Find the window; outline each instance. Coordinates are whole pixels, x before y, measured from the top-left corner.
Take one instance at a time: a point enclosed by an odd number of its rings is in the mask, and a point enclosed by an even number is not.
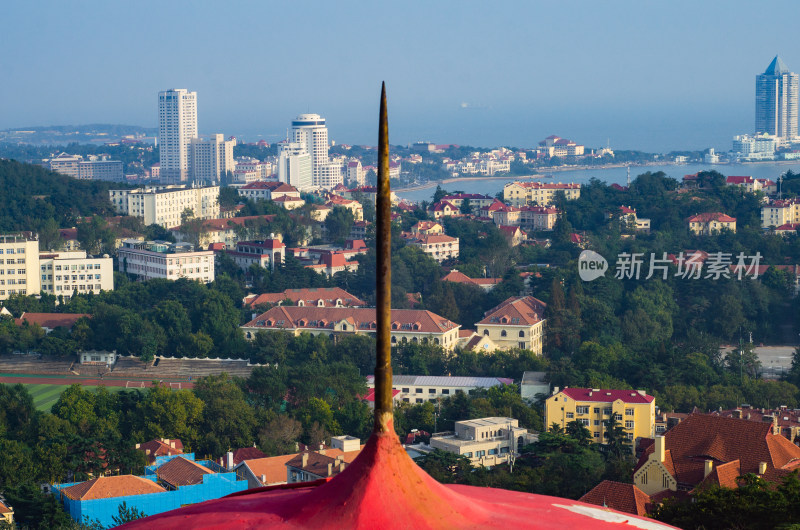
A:
[[[601,421],[596,419],[594,420],[593,421],[593,425],[596,426],[600,426],[601,422]]]
[[[468,458],[472,458],[473,454],[472,452],[467,452],[462,455]]]
[[[622,421],[622,415],[617,413],[617,414],[614,415],[614,419],[617,421]]]
[[[522,330],[520,331],[519,332],[519,337],[524,337],[525,335],[524,331]]]
[[[419,404],[419,403],[423,403],[423,399],[419,398],[416,398],[415,402]]]
[[[626,420],[628,421],[625,421],[625,428],[628,429],[633,429],[634,427],[634,421],[630,420]]]
[[[506,337],[507,335],[507,334],[506,330],[502,330],[501,333],[501,337]]]
[[[566,415],[567,418],[570,419],[574,419],[574,413],[571,412],[567,412]]]
[[[625,411],[625,415],[628,416],[634,416],[634,410],[631,408],[626,408]]]
[[[520,342],[519,341],[518,346],[521,349],[525,349],[526,345],[526,343],[524,342]]]
[[[599,438],[599,436],[600,436],[598,432],[594,432],[593,435],[594,438]]]
[[[444,395],[448,395],[450,394],[450,390],[448,389],[442,389],[442,392],[440,392]]]
[[[594,415],[595,414],[599,414],[600,412],[600,411],[599,407],[595,407],[593,410]]]
[[[436,392],[436,390],[432,388],[428,390],[428,393],[431,394],[435,394]]]
[[[489,336],[489,330],[487,329],[485,329],[483,333],[484,336]]]
[[[589,425],[589,421],[591,420],[584,418],[577,420],[580,421],[583,425],[588,427]]]
[[[498,454],[498,450],[496,448],[494,449],[489,449],[488,452],[489,455],[494,455]]]
[[[485,450],[480,450],[475,453],[476,458],[481,458],[485,456],[486,452]]]
[[[577,414],[588,414],[589,412],[589,407],[587,406],[577,406],[576,409]]]
[[[423,389],[421,388],[416,388],[414,392],[418,394],[423,393]]]
[[[402,392],[405,393],[409,393],[410,389],[408,388],[402,388]]]
[[[604,408],[603,411],[603,415],[611,415],[612,411],[613,410],[609,407],[610,408]]]

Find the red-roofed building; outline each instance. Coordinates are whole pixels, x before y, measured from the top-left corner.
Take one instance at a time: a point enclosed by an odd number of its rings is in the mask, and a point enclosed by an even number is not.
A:
[[[443,281],[447,281],[457,283],[468,284],[477,286],[488,292],[501,282],[502,278],[470,278],[456,269],[454,269],[441,279]]]
[[[415,225],[411,227],[411,233],[416,235],[423,234],[421,235],[436,234],[444,234],[444,230],[443,226],[439,223],[434,221],[418,221]]]
[[[761,214],[762,228],[768,228],[787,224],[800,223],[800,199],[792,199],[774,200],[768,203],[762,205]]]
[[[20,318],[15,319],[15,323],[21,326],[25,322],[31,325],[36,324],[40,326],[47,334],[59,327],[71,329],[79,319],[85,317],[90,319],[92,315],[79,313],[74,314],[70,313],[31,313],[23,312]]]
[[[697,214],[688,218],[687,222],[689,226],[689,230],[696,235],[711,235],[719,232],[723,230],[729,230],[736,233],[736,219],[721,212],[711,212],[705,213]]]
[[[226,255],[230,257],[243,271],[248,271],[253,264],[269,270],[274,270],[276,264],[282,264],[285,259],[285,251],[286,247],[279,239],[267,239],[262,241],[241,241],[236,243],[235,250],[226,251]]]
[[[288,197],[299,200],[300,198],[300,193],[295,187],[283,182],[271,181],[256,181],[241,187],[238,190],[239,196],[249,199],[258,200],[274,200],[281,197]]]
[[[183,454],[183,445],[180,439],[165,439],[156,439],[140,444],[136,444],[135,449],[144,452],[147,460],[148,464],[153,464],[158,456],[170,456]]]
[[[306,265],[306,267],[311,269],[318,273],[331,277],[340,272],[347,271],[354,272],[358,270],[359,265],[358,261],[348,261],[349,254],[346,251],[340,250],[321,251],[319,262],[316,264]]]
[[[334,336],[360,334],[375,335],[377,327],[376,312],[375,308],[349,308],[278,306],[272,308],[241,327],[247,339],[253,339],[256,332],[282,330],[297,335],[304,332]],[[431,342],[441,346],[447,350],[453,350],[458,340],[458,330],[460,326],[443,317],[429,311],[405,309],[393,309],[391,315],[393,320],[391,326],[391,340],[392,344],[409,342],[414,343],[424,343]]]
[[[167,491],[153,481],[133,475],[119,475],[115,476],[100,477],[61,489],[60,494],[71,500],[87,500],[106,499],[115,497],[132,496],[153,493],[162,493]]]
[[[524,242],[527,238],[527,234],[518,226],[498,226],[499,230],[508,241],[511,246],[515,247],[519,245]]]
[[[429,212],[436,220],[446,217],[456,217],[461,215],[460,210],[458,207],[448,201],[442,200],[429,207]]]
[[[604,480],[578,500],[579,501],[639,516],[646,516],[648,512],[648,508],[652,503],[650,497],[633,484],[627,484],[608,480]]]
[[[725,487],[735,487],[739,476],[750,473],[755,474],[768,481],[777,482],[800,466],[800,449],[781,435],[773,433],[773,423],[760,422],[702,414],[692,414],[659,437],[644,452],[634,470],[633,483],[648,495],[663,497],[694,490],[701,484],[715,484]]]
[[[352,212],[355,221],[359,221],[363,220],[363,206],[358,201],[344,198],[338,195],[331,194],[328,201],[324,204],[327,206],[333,208],[338,206],[346,208]]]
[[[743,188],[748,192],[754,192],[762,190],[762,182],[750,176],[728,176],[726,179],[726,185],[737,186]]]
[[[612,418],[624,429],[633,449],[637,440],[644,438],[652,438],[655,434],[655,398],[642,390],[637,391],[631,390],[579,388],[565,388],[561,390],[555,388],[553,394],[546,400],[545,411],[545,425],[557,424],[565,428],[571,421],[581,421],[592,434],[594,443],[605,443],[607,435],[605,422]]]
[[[519,181],[510,183],[505,185],[503,190],[505,202],[516,207],[528,205],[548,206],[553,204],[557,193],[563,193],[566,199],[571,200],[579,198],[580,194],[581,185],[577,183],[550,183],[527,181],[523,182]]]
[[[498,349],[504,350],[517,348],[530,350],[537,354],[541,354],[544,332],[544,312],[546,307],[545,303],[531,296],[510,297],[499,305],[486,312],[483,319],[476,324],[478,335],[489,337],[496,344]]]
[[[229,471],[233,471],[235,467],[236,467],[244,461],[263,458],[267,456],[261,451],[256,446],[250,447],[240,448],[232,451],[228,451],[224,456],[219,458],[218,464]]]
[[[449,259],[458,259],[459,255],[459,238],[456,238],[442,234],[430,234],[426,235],[411,236],[405,241],[410,245],[419,247],[422,251],[429,255],[438,262],[442,262]]]
[[[244,302],[245,306],[254,307],[264,304],[281,305],[284,300],[289,299],[297,306],[330,307],[350,307],[365,306],[367,303],[337,286],[332,288],[318,288],[288,289],[279,293],[265,293],[258,295],[252,295],[245,297]]]

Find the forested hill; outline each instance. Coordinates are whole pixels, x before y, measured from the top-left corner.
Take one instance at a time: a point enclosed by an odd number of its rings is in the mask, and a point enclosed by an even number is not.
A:
[[[35,165],[26,164],[11,160],[0,159],[0,234],[15,231],[37,231],[52,219],[60,227],[74,226],[76,218],[95,214],[102,215],[113,215],[113,209],[109,199],[108,190],[112,188],[119,188],[121,184],[101,181],[79,180],[58,174]]]

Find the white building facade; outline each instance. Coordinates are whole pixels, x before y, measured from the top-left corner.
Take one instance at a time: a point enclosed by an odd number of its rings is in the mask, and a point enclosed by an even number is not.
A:
[[[184,89],[171,89],[159,92],[159,138],[160,170],[162,179],[171,183],[184,183],[189,181],[191,174],[190,144],[192,139],[198,137],[197,116],[197,94]]]
[[[182,223],[181,215],[187,208],[191,210],[196,218],[207,219],[215,219],[219,217],[219,186],[197,187],[191,187],[170,185],[166,186],[148,187],[130,190],[109,190],[110,199],[118,213],[142,218],[145,225],[158,224],[167,228],[178,227]]]
[[[235,171],[235,164],[233,152],[235,140],[225,140],[223,134],[216,134],[207,139],[195,138],[190,139],[191,163],[192,176],[195,182],[207,184],[219,184],[222,178],[226,173]]]
[[[277,171],[278,181],[290,184],[300,190],[306,190],[312,188],[314,184],[312,164],[312,158],[304,144],[292,142],[278,144]]]
[[[126,239],[117,251],[119,268],[121,272],[134,275],[141,280],[160,278],[171,280],[182,278],[208,283],[214,280],[214,251],[195,251],[191,244],[176,244],[160,241],[151,241],[143,242],[138,240]]]
[[[39,254],[39,264],[41,291],[48,294],[69,298],[75,293],[82,294],[97,293],[114,289],[113,268],[113,261],[111,257],[88,257],[85,251],[66,251],[64,252],[48,252]]]
[[[11,234],[7,235],[0,235],[0,301],[7,300],[10,296],[19,294],[24,295],[32,295],[39,294],[41,287],[39,272],[39,245],[38,238],[31,234]]]
[[[791,72],[782,60],[777,55],[763,73],[756,76],[756,104],[755,133],[766,133],[773,136],[790,139],[798,136],[798,97],[800,91],[798,74]]]

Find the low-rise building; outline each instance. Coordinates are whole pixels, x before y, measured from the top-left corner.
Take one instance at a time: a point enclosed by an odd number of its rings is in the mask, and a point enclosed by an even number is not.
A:
[[[527,240],[527,234],[518,226],[500,226],[499,229],[501,233],[506,239],[511,247],[515,247]]]
[[[460,254],[459,249],[459,238],[452,237],[442,234],[432,234],[430,235],[420,235],[409,238],[405,241],[410,245],[419,247],[422,251],[429,255],[438,262],[442,262],[449,259],[457,260]]]
[[[188,208],[196,219],[214,219],[219,218],[219,186],[195,187],[189,187],[182,185],[147,187],[130,190],[109,190],[110,200],[119,214],[142,218],[145,225],[157,224],[167,228],[179,226],[182,222],[182,215]]]
[[[77,355],[79,363],[83,365],[90,365],[113,366],[117,359],[117,355],[116,350],[110,352],[108,351],[103,351],[91,350],[89,351],[79,351]]]
[[[794,199],[774,200],[761,206],[761,216],[762,228],[768,228],[787,224],[800,223],[800,199]]]
[[[320,274],[323,274],[329,278],[341,272],[357,272],[359,265],[358,261],[350,260],[349,261],[345,251],[331,251],[325,252],[320,255],[319,262],[315,264],[306,265],[305,267],[311,269]]]
[[[41,290],[48,294],[70,298],[74,293],[83,294],[114,290],[113,267],[113,260],[109,256],[97,257],[90,257],[83,251],[66,251],[64,252],[48,252],[39,254],[39,266],[41,277]]]
[[[483,418],[455,422],[455,433],[437,433],[432,436],[429,444],[432,449],[437,449],[466,457],[475,465],[490,467],[508,462],[509,457],[518,455],[522,447],[529,443],[529,436],[527,429],[519,427],[518,420],[513,418],[493,417]]]
[[[618,218],[623,229],[632,232],[637,232],[650,233],[650,219],[642,218],[638,217],[635,209],[628,206],[619,206]]]
[[[438,376],[398,375],[394,374],[392,378],[392,389],[397,392],[394,396],[395,401],[418,404],[443,398],[451,397],[459,393],[472,394],[474,390],[513,384],[513,379],[508,378],[490,377],[455,376]],[[367,387],[374,390],[375,384],[374,375],[368,375],[367,380]]]
[[[476,324],[478,334],[488,337],[496,344],[498,349],[510,349],[517,348],[530,350],[537,354],[541,354],[545,327],[544,311],[546,307],[545,303],[531,296],[524,296],[520,297],[510,297],[502,303],[486,312],[483,319]]]
[[[57,328],[62,327],[70,330],[80,318],[91,318],[91,314],[79,313],[41,313],[23,312],[19,319],[15,319],[15,324],[21,326],[26,323],[29,325],[38,325],[44,330],[46,334],[51,332]]]
[[[234,250],[228,250],[224,253],[231,258],[242,270],[248,271],[253,264],[269,270],[274,270],[276,264],[283,264],[285,257],[285,246],[279,239],[267,239],[262,241],[241,241],[236,243]]]
[[[439,223],[434,221],[418,221],[415,225],[411,227],[410,232],[415,235],[429,235],[444,234],[444,230],[443,226]]]
[[[606,421],[613,419],[624,429],[634,448],[636,441],[642,438],[652,438],[655,434],[655,398],[642,390],[637,391],[627,390],[580,388],[565,388],[561,390],[555,388],[553,394],[546,400],[545,411],[545,425],[549,426],[556,424],[564,428],[572,421],[579,421],[591,432],[594,443],[606,443],[608,436]]]
[[[214,280],[214,252],[209,250],[196,251],[192,245],[185,243],[175,244],[163,241],[140,241],[131,239],[123,241],[123,246],[117,250],[119,270],[127,274],[131,274],[142,280],[157,278],[172,280],[183,278],[209,283]]]
[[[13,528],[14,518],[14,511],[12,507],[7,503],[3,497],[0,497],[0,522],[3,522]]]
[[[762,190],[762,181],[755,179],[751,176],[726,176],[726,185],[731,186],[736,186],[742,188],[746,191],[751,193]]]
[[[64,175],[83,180],[99,180],[119,182],[124,181],[123,166],[123,162],[118,160],[112,160],[107,156],[90,156],[85,161],[82,155],[69,155],[65,153],[61,153],[55,157],[43,160],[42,165],[46,168]]]
[[[377,331],[376,309],[355,307],[348,308],[320,307],[277,306],[258,316],[251,321],[242,326],[246,339],[253,339],[258,331],[287,331],[296,336],[306,332],[316,335],[325,334],[334,338],[339,335],[367,334],[374,335]],[[392,309],[391,343],[431,343],[442,346],[445,350],[452,350],[457,343],[459,325],[430,311],[418,310]]]
[[[208,219],[203,221],[200,232],[196,236],[199,241],[199,246],[205,248],[214,243],[222,243],[228,248],[233,248],[237,242],[247,238],[252,238],[264,233],[266,226],[274,220],[275,215],[256,215],[252,216],[231,217],[216,219]],[[177,242],[189,242],[195,238],[195,234],[185,231],[183,227],[177,227],[170,230]],[[276,238],[273,233],[270,238]]]
[[[461,215],[459,208],[453,204],[444,200],[435,203],[429,207],[429,214],[438,220],[444,217],[452,217]]]
[[[337,207],[343,207],[349,210],[353,215],[355,221],[363,221],[363,206],[358,201],[354,200],[346,199],[340,196],[331,194],[325,205],[331,208]]]
[[[458,193],[442,197],[442,201],[446,201],[460,208],[465,200],[468,200],[471,207],[476,211],[482,207],[490,205],[494,202],[495,198],[487,195],[479,194]]]
[[[635,485],[617,482],[608,480],[604,480],[578,500],[581,502],[601,506],[605,509],[609,508],[621,512],[628,513],[642,517],[648,516],[648,508],[653,504],[652,499]]]
[[[240,196],[247,199],[260,200],[273,200],[283,197],[300,200],[300,193],[298,189],[288,183],[275,181],[255,181],[240,187],[237,191]]]
[[[512,206],[519,207],[527,205],[549,206],[553,204],[558,193],[563,193],[567,200],[573,200],[579,198],[580,195],[581,185],[577,183],[559,183],[527,182],[517,181],[505,185],[503,191],[504,201]]]
[[[454,269],[441,279],[444,281],[478,286],[485,291],[490,291],[503,280],[500,278],[470,278],[456,269]]]
[[[732,217],[720,212],[711,212],[694,215],[688,218],[687,222],[689,226],[689,230],[696,235],[712,235],[723,230],[729,230],[736,233],[736,218]]]
[[[331,288],[319,288],[287,289],[279,293],[265,293],[257,295],[250,295],[244,298],[244,305],[250,307],[256,307],[263,304],[280,305],[286,300],[290,300],[293,304],[301,307],[305,306],[318,307],[352,307],[365,306],[366,302],[338,287]]]

